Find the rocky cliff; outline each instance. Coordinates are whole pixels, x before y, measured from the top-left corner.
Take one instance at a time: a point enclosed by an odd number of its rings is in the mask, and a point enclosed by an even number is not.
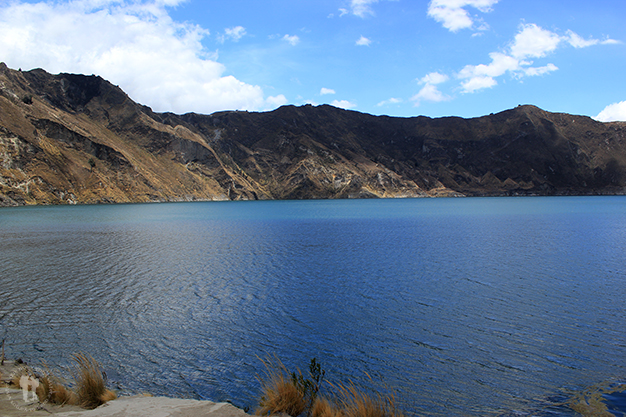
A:
[[[474,119],[417,117],[403,118],[376,116],[325,106],[287,106],[265,113],[221,112],[210,115],[157,113],[132,101],[122,90],[97,76],[65,74],[52,75],[40,69],[25,72],[12,70],[0,63],[0,205],[255,199],[283,199],[511,195],[625,194],[626,190],[626,122],[601,123],[587,117],[547,112],[529,105]]]

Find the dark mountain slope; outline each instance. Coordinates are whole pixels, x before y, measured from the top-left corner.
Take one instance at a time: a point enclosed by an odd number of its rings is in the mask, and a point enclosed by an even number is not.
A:
[[[0,63],[0,205],[236,199],[403,197],[469,195],[522,195],[623,194],[626,189],[626,123],[601,123],[587,117],[546,112],[533,106],[524,106],[471,120],[453,117],[433,119],[425,117],[403,118],[376,116],[324,106],[287,106],[265,113],[221,112],[210,115],[157,113],[132,101],[123,91],[99,77],[67,74],[51,75],[42,70],[14,71]]]

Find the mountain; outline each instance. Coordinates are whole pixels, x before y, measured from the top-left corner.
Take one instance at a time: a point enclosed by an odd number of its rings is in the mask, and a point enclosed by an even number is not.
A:
[[[583,116],[547,112],[533,106],[524,106],[483,117],[468,119],[455,117],[435,118],[422,117],[402,118],[369,115],[328,106],[285,106],[269,112],[226,111],[209,115],[158,113],[131,100],[123,91],[100,77],[70,74],[52,75],[40,69],[25,72],[13,70],[0,63],[0,205],[216,200],[460,196],[625,194],[626,190],[626,122],[602,123]]]

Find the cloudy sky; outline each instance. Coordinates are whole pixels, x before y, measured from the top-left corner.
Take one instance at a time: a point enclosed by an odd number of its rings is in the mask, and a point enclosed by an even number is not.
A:
[[[211,113],[222,110],[270,110],[284,104],[328,104],[374,114],[473,117],[497,112],[523,104],[533,104],[549,111],[587,115],[603,120],[626,120],[626,6],[622,0],[186,0],[76,0],[70,1],[0,0],[0,59],[13,69],[42,68],[52,73],[67,72],[99,75],[124,89],[132,99],[160,111]]]

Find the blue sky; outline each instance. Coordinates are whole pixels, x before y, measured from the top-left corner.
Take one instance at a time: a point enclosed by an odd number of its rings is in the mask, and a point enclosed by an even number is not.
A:
[[[159,111],[210,113],[221,110],[268,111],[284,104],[328,104],[373,114],[475,117],[530,103],[549,111],[587,115],[603,120],[626,120],[626,4],[621,0],[423,0],[241,0],[199,1],[164,0],[142,1],[102,0],[44,1],[0,0],[0,60],[15,69],[43,68],[52,73],[65,72],[97,74],[126,90],[130,97]]]

